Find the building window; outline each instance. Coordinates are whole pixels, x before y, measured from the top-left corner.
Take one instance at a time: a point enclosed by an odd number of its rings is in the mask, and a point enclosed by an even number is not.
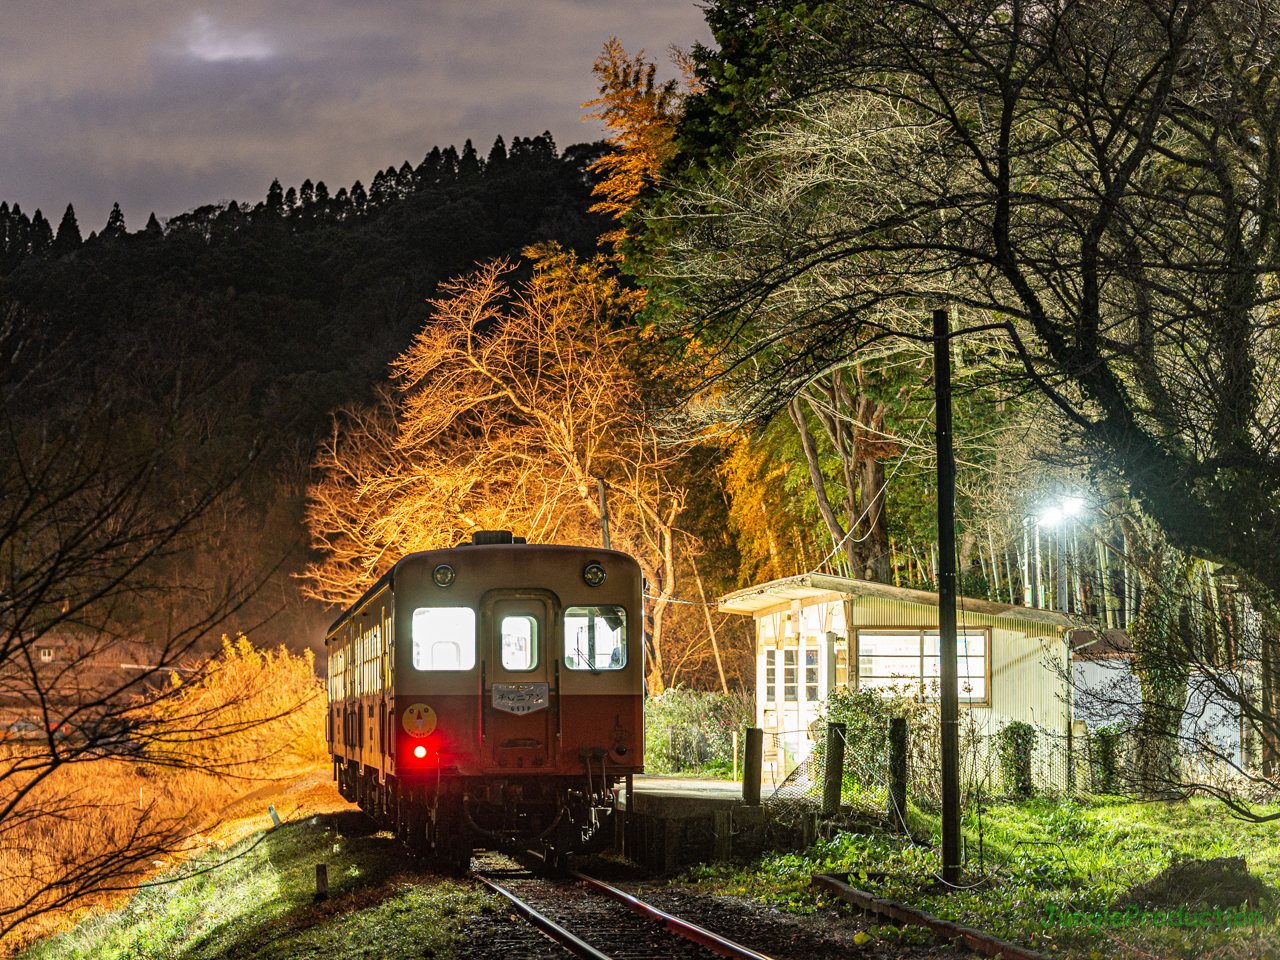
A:
[[[937,630],[905,632],[875,631],[858,631],[858,687],[894,689],[904,694],[932,699],[938,698],[940,673],[939,636]],[[983,632],[964,632],[957,635],[958,694],[961,702],[979,703],[987,701],[987,634]]]
[[[783,697],[784,701],[792,702],[797,701],[798,650],[794,649],[784,650],[784,666],[783,675],[784,693]]]
[[[849,683],[848,656],[848,651],[847,646],[842,644],[836,650],[835,684],[839,687],[847,687]]]
[[[805,671],[806,699],[811,702],[817,701],[819,697],[819,652],[815,649],[810,649],[805,651]]]
[[[42,662],[51,662],[54,658],[54,649],[50,647],[41,647],[39,650],[39,657]]]
[[[776,699],[776,663],[777,651],[773,649],[765,650],[765,667],[764,698],[766,703],[774,703]]]

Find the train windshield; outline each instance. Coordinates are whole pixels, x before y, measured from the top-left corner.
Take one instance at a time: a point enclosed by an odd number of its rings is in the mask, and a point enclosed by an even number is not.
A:
[[[626,666],[627,659],[626,640],[626,611],[622,606],[567,607],[564,616],[565,667],[571,670],[588,670],[594,672],[605,670],[619,670]]]
[[[421,671],[467,671],[474,668],[476,656],[475,612],[470,607],[423,607],[415,610],[412,619],[412,657],[414,669]]]

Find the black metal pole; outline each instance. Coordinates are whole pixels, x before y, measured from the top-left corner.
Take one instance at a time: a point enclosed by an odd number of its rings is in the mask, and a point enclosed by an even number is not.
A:
[[[956,633],[955,467],[953,448],[951,390],[950,339],[947,310],[938,308],[933,314],[937,469],[938,575],[940,650],[940,735],[942,778],[942,879],[949,884],[960,880],[960,844],[957,642]]]

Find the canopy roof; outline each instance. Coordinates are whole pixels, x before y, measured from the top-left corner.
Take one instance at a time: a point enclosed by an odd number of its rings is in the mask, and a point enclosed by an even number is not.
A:
[[[718,599],[718,609],[722,612],[752,615],[794,600],[814,599],[835,594],[851,597],[874,597],[905,603],[938,607],[939,595],[933,592],[904,588],[868,581],[815,573],[776,580],[730,593]],[[1080,619],[1061,613],[1015,605],[961,597],[965,611],[991,616],[1045,623],[1063,627],[1081,627]]]

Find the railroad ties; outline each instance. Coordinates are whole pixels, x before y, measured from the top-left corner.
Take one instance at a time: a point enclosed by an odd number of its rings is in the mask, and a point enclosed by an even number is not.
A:
[[[770,958],[702,927],[669,914],[597,880],[575,873],[564,879],[546,879],[528,871],[487,867],[497,858],[484,857],[485,863],[474,876],[509,902],[513,910],[575,956],[587,960],[650,960],[655,957],[710,960],[718,956],[747,960],[770,960]]]

